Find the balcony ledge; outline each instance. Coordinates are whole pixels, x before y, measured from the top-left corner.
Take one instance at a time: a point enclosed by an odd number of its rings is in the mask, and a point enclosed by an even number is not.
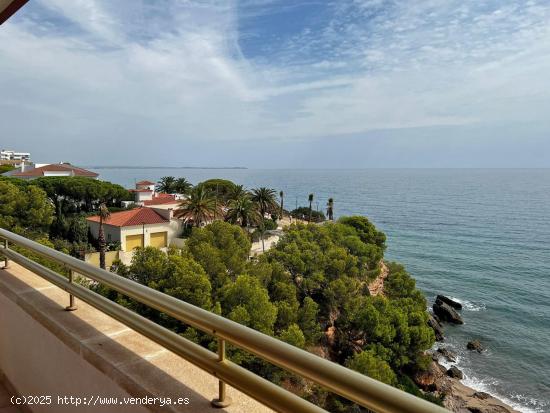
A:
[[[0,376],[6,379],[5,388],[16,390],[19,395],[58,395],[120,397],[189,397],[189,404],[176,406],[117,406],[115,411],[196,412],[266,412],[273,411],[228,385],[227,393],[233,402],[228,408],[220,409],[211,407],[210,400],[217,395],[218,382],[216,378],[103,313],[77,299],[78,310],[71,312],[63,310],[68,303],[67,293],[11,261],[8,269],[0,268]],[[104,412],[113,411],[113,407],[81,406],[77,411]],[[42,412],[52,412],[52,406],[36,406],[31,411]],[[75,411],[74,406],[57,406],[56,411]]]

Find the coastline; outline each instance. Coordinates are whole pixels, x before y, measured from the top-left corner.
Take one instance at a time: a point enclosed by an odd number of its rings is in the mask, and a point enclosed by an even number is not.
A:
[[[431,353],[433,360],[427,372],[416,375],[415,380],[421,387],[425,391],[430,392],[438,396],[444,396],[444,400],[443,404],[445,408],[453,412],[460,413],[522,413],[500,399],[488,393],[477,390],[462,383],[460,379],[451,377],[447,374],[448,369],[440,362],[443,357],[435,351]]]
[[[414,380],[425,391],[431,392],[436,396],[444,398],[444,406],[449,410],[455,412],[492,413],[522,413],[495,395],[478,388],[468,386],[464,383],[468,378],[458,363],[460,358],[456,350],[448,345],[435,345],[428,353],[431,357],[432,361],[427,372],[419,372]],[[436,336],[436,344],[445,341],[445,324],[464,325],[462,311],[466,306],[466,302],[453,297],[438,294],[429,312],[430,316],[428,324],[432,327]],[[476,351],[480,353],[487,351],[484,346],[479,340],[469,340],[466,347],[468,352]]]

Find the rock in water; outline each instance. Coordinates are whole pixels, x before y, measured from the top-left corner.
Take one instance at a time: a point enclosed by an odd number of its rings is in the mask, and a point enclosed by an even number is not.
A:
[[[474,350],[480,353],[485,349],[479,340],[472,340],[467,343],[467,349],[474,351]]]
[[[433,306],[433,310],[436,315],[443,321],[450,322],[456,324],[463,324],[463,321],[461,317],[452,307],[441,300],[437,299]]]
[[[457,357],[456,353],[446,348],[443,348],[441,347],[437,349],[437,353],[441,354],[441,356],[451,362],[456,362],[457,358]]]
[[[452,366],[451,368],[447,370],[446,375],[447,373],[447,376],[461,380],[463,379],[463,375],[462,371],[455,366]]]
[[[429,317],[428,321],[428,325],[434,330],[436,341],[442,341],[444,340],[444,336],[443,329],[441,325],[436,319],[433,315],[430,314]]]
[[[456,309],[461,310],[462,308],[462,304],[446,296],[442,295],[437,295],[436,300],[439,300],[443,302]]]

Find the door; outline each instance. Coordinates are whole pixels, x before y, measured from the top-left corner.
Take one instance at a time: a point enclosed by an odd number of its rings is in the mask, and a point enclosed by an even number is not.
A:
[[[136,235],[130,235],[126,236],[125,241],[126,239],[126,246],[125,251],[130,251],[134,249],[139,247],[143,247],[143,236],[140,234]]]
[[[159,248],[163,248],[167,246],[167,232],[157,232],[155,233],[151,233],[150,236],[150,245],[153,247]]]

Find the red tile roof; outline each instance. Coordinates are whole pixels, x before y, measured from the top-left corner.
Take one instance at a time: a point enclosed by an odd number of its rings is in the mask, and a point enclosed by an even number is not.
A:
[[[144,181],[140,181],[135,184],[137,185],[153,185],[156,183],[146,180],[142,180]]]
[[[96,178],[98,174],[94,172],[90,171],[68,164],[51,164],[40,167],[24,171],[25,172],[14,172],[11,176],[22,177],[39,177],[44,176],[46,172],[70,172],[73,176],[90,177]]]
[[[151,208],[137,208],[131,210],[112,213],[108,219],[104,221],[105,224],[118,227],[135,226],[145,224],[147,225],[152,224],[168,223],[170,221],[163,217]],[[99,222],[99,216],[91,216],[86,219],[92,222]]]
[[[176,199],[174,195],[168,194],[156,194],[152,200],[148,200],[144,201],[144,205],[147,206],[158,205],[167,204],[178,203],[180,202]]]

